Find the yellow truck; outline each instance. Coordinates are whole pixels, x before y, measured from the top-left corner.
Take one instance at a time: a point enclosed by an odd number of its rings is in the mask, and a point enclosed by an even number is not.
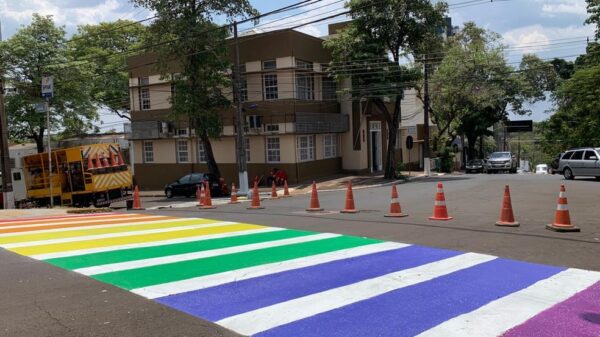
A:
[[[49,162],[48,153],[42,153],[24,156],[22,172],[26,188],[27,199],[39,206],[48,205],[52,196],[55,205],[82,207],[93,205],[97,207],[108,206],[114,202],[131,199],[132,177],[128,166],[124,161],[118,144],[92,144],[69,148],[52,150],[51,155],[51,173]]]

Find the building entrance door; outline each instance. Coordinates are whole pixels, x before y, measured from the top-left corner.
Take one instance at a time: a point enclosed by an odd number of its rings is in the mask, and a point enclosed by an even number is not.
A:
[[[382,170],[382,154],[381,125],[381,121],[370,121],[369,125],[371,140],[370,152],[371,164],[371,172],[376,172]]]

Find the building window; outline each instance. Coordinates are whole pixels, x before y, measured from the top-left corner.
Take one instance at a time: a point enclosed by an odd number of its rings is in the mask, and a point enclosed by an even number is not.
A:
[[[296,74],[296,81],[297,99],[304,100],[314,100],[314,83],[313,76],[308,74]]]
[[[149,84],[149,77],[138,77],[138,85],[141,86],[148,86]]]
[[[241,102],[244,102],[248,100],[248,91],[247,86],[246,71],[246,67],[245,65],[241,65],[239,69],[240,75],[240,96]]]
[[[335,134],[329,134],[323,136],[324,158],[332,158],[337,157],[337,135]]]
[[[265,60],[267,61],[263,61],[263,70],[272,70],[276,69],[276,61],[274,60]]]
[[[176,135],[180,137],[187,137],[188,135],[188,129],[186,128],[180,128],[176,129]]]
[[[264,127],[265,132],[268,132],[279,133],[279,124],[265,124]]]
[[[251,161],[250,141],[250,139],[248,138],[244,138],[245,147],[246,157],[246,161],[249,162]]]
[[[322,100],[337,100],[337,88],[336,81],[332,78],[328,76],[324,75],[322,78]]]
[[[185,163],[189,162],[188,144],[188,140],[178,140],[176,141],[177,153],[177,162],[180,163]]]
[[[207,156],[205,144],[200,140],[199,139],[197,149],[198,147],[198,162],[203,163],[203,162],[207,162]]]
[[[144,88],[140,88],[139,103],[141,111],[142,110],[148,110],[151,108],[150,99],[150,88],[148,87],[142,87]]]
[[[298,136],[297,140],[298,160],[299,162],[305,161],[309,161],[314,160],[314,135],[306,135],[304,136]]]
[[[278,99],[278,87],[277,74],[264,74],[263,79],[264,77],[264,80],[265,100],[271,100]]]
[[[144,141],[143,144],[143,162],[146,163],[150,163],[154,162],[153,142],[151,141]]]
[[[299,69],[309,70],[313,70],[313,64],[314,63],[297,59],[296,60],[296,68]]]
[[[266,159],[267,163],[280,162],[280,141],[279,137],[267,137],[266,140]]]

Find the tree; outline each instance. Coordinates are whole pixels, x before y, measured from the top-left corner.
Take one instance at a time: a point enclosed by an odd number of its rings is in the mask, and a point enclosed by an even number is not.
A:
[[[587,11],[590,15],[586,21],[585,22],[585,23],[590,24],[596,24],[597,27],[596,32],[596,39],[600,38],[600,0],[586,0],[587,4]]]
[[[221,137],[222,127],[219,111],[232,107],[222,90],[231,86],[228,73],[231,68],[227,42],[228,30],[212,23],[213,16],[223,16],[228,20],[239,17],[258,14],[246,0],[131,0],[135,5],[147,8],[157,13],[157,18],[149,28],[151,44],[156,46],[154,50],[158,56],[158,68],[163,77],[171,79],[176,94],[171,98],[173,117],[187,119],[204,145],[206,151],[208,170],[219,177],[220,173],[213,153],[210,139]],[[173,72],[178,72],[178,76],[171,76]]]
[[[386,1],[370,0],[351,0],[347,5],[353,20],[339,35],[325,42],[325,46],[332,51],[332,62],[329,72],[339,79],[349,77],[352,81],[352,89],[350,93],[354,99],[366,99],[385,120],[388,129],[386,161],[384,171],[385,177],[389,179],[394,178],[396,167],[395,149],[397,133],[401,118],[401,102],[405,89],[412,87],[419,75],[416,69],[400,65],[400,61],[406,56],[429,52],[439,41],[438,28],[444,27],[444,15],[448,6],[443,2],[433,4],[427,0],[390,0]],[[394,104],[386,104],[387,97]]]
[[[41,78],[46,74],[54,76],[54,97],[48,101],[52,127],[68,135],[81,133],[92,128],[91,122],[97,119],[97,110],[90,98],[92,82],[83,79],[91,77],[91,72],[85,66],[75,62],[67,47],[64,28],[55,26],[51,16],[42,16],[34,14],[30,25],[23,27],[8,40],[0,44],[0,61],[6,72],[7,85],[16,88],[16,93],[6,97],[6,109],[8,117],[9,135],[12,140],[21,140],[32,139],[36,143],[38,152],[44,152],[44,136],[46,129],[46,121],[45,114],[36,111],[36,105],[42,103],[41,92]]]
[[[126,65],[126,58],[129,51],[139,48],[144,42],[146,31],[146,27],[140,23],[126,20],[118,20],[114,22],[101,23],[96,25],[85,25],[78,27],[78,33],[74,35],[70,41],[70,47],[74,56],[79,59],[94,60],[90,63],[94,78],[93,82],[92,95],[94,102],[122,118],[130,119],[129,76]]]

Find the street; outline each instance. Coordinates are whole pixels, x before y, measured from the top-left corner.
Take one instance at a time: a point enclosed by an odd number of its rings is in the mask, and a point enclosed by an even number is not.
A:
[[[235,336],[227,328],[243,335],[274,336],[452,336],[456,335],[498,336],[510,329],[507,336],[536,336],[542,327],[548,336],[560,336],[563,326],[554,322],[557,315],[579,327],[577,336],[598,336],[598,302],[600,273],[588,271],[600,271],[600,226],[594,200],[600,183],[593,180],[567,181],[566,187],[573,223],[582,228],[580,233],[554,233],[544,228],[552,221],[561,177],[528,175],[465,175],[424,178],[398,185],[402,210],[410,215],[405,218],[383,218],[389,204],[390,186],[354,190],[358,214],[339,214],[346,191],[320,192],[322,213],[306,213],[309,194],[274,200],[263,200],[264,210],[246,210],[247,204],[219,205],[217,209],[200,211],[197,207],[8,221],[0,224],[1,283],[5,286],[0,335],[54,336],[103,335],[154,336],[177,335],[212,336]],[[504,184],[510,184],[516,218],[522,225],[516,229],[496,227]],[[455,220],[440,222],[429,221],[436,184],[443,181],[449,213]]]

